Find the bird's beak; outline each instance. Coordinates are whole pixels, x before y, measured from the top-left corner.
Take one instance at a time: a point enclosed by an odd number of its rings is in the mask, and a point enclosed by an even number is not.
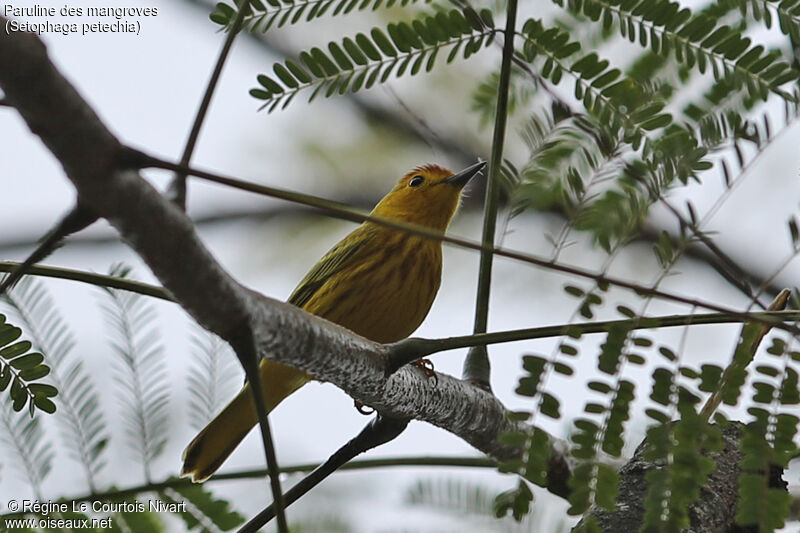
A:
[[[480,162],[470,166],[458,173],[444,180],[443,183],[447,183],[460,188],[464,187],[470,180],[474,176],[484,170],[486,166],[486,162]]]

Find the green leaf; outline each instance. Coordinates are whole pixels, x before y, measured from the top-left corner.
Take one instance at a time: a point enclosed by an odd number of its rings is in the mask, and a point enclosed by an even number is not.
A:
[[[215,9],[209,16],[210,20],[215,23],[224,26],[228,25],[235,15],[235,10],[227,4],[221,2],[216,4]]]
[[[311,82],[311,78],[307,72],[295,62],[290,60],[286,60],[285,63],[286,67],[294,77],[302,83],[306,84]]]
[[[374,42],[383,53],[388,56],[394,57],[398,57],[398,51],[394,47],[389,39],[379,28],[376,27],[372,29],[370,34]]]
[[[123,500],[131,504],[128,508],[135,510],[130,511],[124,511],[112,514],[112,524],[121,532],[159,532],[165,530],[164,524],[159,513],[149,511],[139,512],[135,504],[139,502],[132,500]]]
[[[190,505],[177,505],[177,514],[183,519],[187,528],[191,530],[201,525],[205,531],[204,523],[209,521],[222,531],[230,531],[244,523],[246,518],[234,510],[229,502],[216,496],[201,485],[178,485],[167,491],[161,491],[160,496],[166,503],[175,504],[186,502]]]
[[[540,412],[545,415],[556,420],[560,418],[560,414],[559,409],[560,403],[556,397],[546,392],[542,392],[541,397]]]
[[[378,50],[372,43],[367,36],[362,33],[358,33],[356,36],[355,41],[358,46],[365,55],[370,59],[374,61],[378,61],[383,58]]]
[[[596,501],[599,506],[608,510],[614,510],[616,505],[616,498],[618,494],[619,475],[613,466],[600,463],[598,463],[596,477]]]
[[[55,413],[57,408],[54,402],[48,398],[41,396],[36,396],[33,400],[33,404],[40,410],[49,414]]]
[[[0,391],[4,391],[8,386],[11,380],[12,374],[9,367],[0,365]]]
[[[359,47],[353,40],[349,38],[345,38],[343,41],[343,46],[345,50],[356,64],[361,65],[366,65],[369,60]]]
[[[330,51],[331,55],[342,70],[353,70],[353,64],[339,45],[334,42],[330,42],[328,46]]]
[[[270,99],[272,97],[272,93],[270,92],[258,89],[250,89],[249,92],[250,95],[257,99],[266,100]]]
[[[308,68],[315,77],[320,78],[325,78],[325,72],[317,61],[309,52],[304,51],[300,53],[300,59],[303,64]]]
[[[31,354],[24,355],[11,360],[10,362],[11,366],[19,370],[29,369],[34,367],[40,364],[44,360],[44,356],[39,353],[29,353]],[[26,349],[31,347],[30,343],[27,343]]]
[[[58,390],[53,386],[48,384],[38,383],[33,383],[29,386],[30,392],[36,396],[49,397],[53,397],[58,394]]]
[[[22,369],[19,374],[20,378],[28,382],[40,379],[46,376],[50,373],[50,368],[46,365],[36,365],[38,366]]]
[[[273,67],[274,72],[284,85],[290,88],[297,88],[299,85],[298,81],[294,77],[285,66],[277,62]]]
[[[497,518],[502,518],[510,513],[516,521],[521,521],[530,511],[530,507],[533,500],[533,495],[530,489],[524,481],[520,480],[517,488],[502,493],[497,496],[494,503],[494,513]]]
[[[270,77],[262,74],[257,76],[257,80],[259,84],[266,88],[270,93],[275,94],[279,94],[284,92],[284,88]]]
[[[326,76],[334,76],[340,72],[336,65],[330,59],[320,48],[316,47],[311,47],[310,53],[314,60],[322,67],[324,71]]]
[[[14,341],[21,336],[22,332],[20,328],[13,326],[7,323],[3,323],[5,324],[0,325],[0,347],[5,346],[9,344]]]
[[[0,357],[8,360],[26,352],[31,349],[32,345],[30,341],[21,341],[6,347],[0,350]]]

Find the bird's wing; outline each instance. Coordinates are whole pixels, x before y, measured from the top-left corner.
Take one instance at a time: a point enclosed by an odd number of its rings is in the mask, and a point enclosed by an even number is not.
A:
[[[352,235],[340,242],[320,260],[297,286],[289,298],[287,302],[302,308],[325,283],[330,277],[351,265],[356,258],[359,251],[363,250],[368,239],[352,239]]]

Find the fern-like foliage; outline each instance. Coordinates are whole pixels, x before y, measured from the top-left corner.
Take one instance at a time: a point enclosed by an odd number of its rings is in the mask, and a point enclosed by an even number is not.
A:
[[[229,399],[230,386],[239,374],[235,357],[227,344],[218,337],[210,333],[198,330],[192,337],[193,350],[188,377],[189,403],[189,421],[193,428],[199,429],[205,426]]]
[[[328,43],[328,53],[316,47],[301,53],[299,62],[288,60],[273,66],[274,76],[263,74],[257,77],[260,87],[249,91],[252,96],[265,102],[262,107],[271,112],[279,107],[284,108],[304,89],[313,89],[309,97],[310,102],[323,93],[327,98],[335,94],[353,93],[387,81],[392,76],[415,75],[423,70],[430,71],[447,49],[446,63],[451,63],[461,53],[466,59],[491,43],[495,33],[491,16],[487,9],[479,14],[473,10],[465,9],[438,13],[421,17],[409,24],[404,22],[390,23],[385,30],[375,27],[368,34],[359,33],[353,38],[344,38],[340,43],[332,42]]]
[[[756,366],[753,388],[753,405],[747,412],[753,417],[747,426],[742,439],[742,450],[744,457],[742,464],[743,472],[739,480],[739,505],[736,523],[756,527],[761,531],[770,531],[784,527],[791,503],[791,496],[784,488],[773,483],[775,467],[786,469],[797,450],[794,440],[800,421],[793,407],[800,404],[800,394],[798,390],[798,371],[791,366],[800,358],[800,353],[791,349],[784,339],[775,338],[767,351],[773,358]]]
[[[307,513],[299,519],[292,521],[290,527],[292,532],[303,533],[353,533],[357,530],[350,520],[343,516],[341,512],[334,510],[328,511],[319,511],[311,513]]]
[[[141,501],[131,498],[119,502],[126,505],[119,506],[121,510],[112,512],[108,515],[113,525],[120,531],[161,533],[168,531],[164,520],[161,514],[150,510],[148,506],[144,511],[136,506],[141,505]]]
[[[756,21],[762,21],[767,28],[771,28],[777,18],[779,30],[791,38],[792,42],[800,43],[800,2],[796,0],[784,0],[780,1],[770,0],[721,0],[721,5],[739,8],[743,15],[752,17]]]
[[[567,12],[599,23],[610,38],[613,27],[644,50],[625,78],[620,67],[592,52],[582,54],[585,40],[575,39],[563,27],[547,26],[537,19],[527,19],[522,28],[523,43],[516,56],[532,66],[548,82],[559,85],[566,76],[574,79],[574,94],[589,115],[588,127],[575,138],[580,144],[613,147],[614,155],[606,159],[606,149],[587,160],[601,163],[596,169],[573,167],[568,162],[580,153],[562,146],[551,152],[562,156],[543,168],[532,153],[530,162],[522,167],[517,194],[522,199],[537,199],[519,205],[520,209],[558,205],[570,215],[572,228],[592,231],[596,242],[608,251],[627,240],[641,226],[651,206],[677,180],[684,184],[712,166],[706,155],[725,146],[730,137],[746,139],[750,124],[729,120],[773,93],[794,106],[798,94],[786,85],[796,80],[797,73],[776,49],[767,51],[763,45],[751,46],[751,40],[743,35],[747,24],[724,25],[719,22],[735,5],[715,5],[695,13],[670,1],[632,2],[583,0],[566,2]],[[711,70],[716,81],[701,99],[691,98],[682,115],[694,125],[673,124],[673,114],[664,112],[693,71],[700,74]],[[617,173],[616,185],[600,195],[584,195],[587,188],[600,179],[596,172]],[[678,57],[678,75],[657,76],[664,71],[674,55]],[[569,196],[580,201],[570,210]],[[557,249],[563,241],[563,235],[555,240]],[[534,171],[526,178],[525,167]],[[617,165],[606,166],[613,159]]]
[[[403,7],[413,3],[428,3],[432,0],[279,0],[249,0],[250,13],[244,17],[242,29],[253,32],[266,32],[273,28],[280,28],[287,25],[292,25],[302,22],[308,22],[327,16],[343,16],[356,11],[375,11],[381,8],[389,9],[396,6]],[[236,7],[221,2],[216,5],[215,11],[210,15],[212,21],[229,29],[238,12]]]
[[[107,321],[112,331],[111,345],[113,349],[116,372],[115,378],[121,389],[120,395],[129,446],[138,456],[143,466],[146,480],[150,481],[151,464],[161,453],[166,443],[169,430],[169,419],[168,406],[170,389],[160,337],[156,325],[155,311],[152,303],[137,294],[120,290],[103,288],[108,298],[103,305]],[[124,277],[130,273],[130,268],[122,266],[114,266],[109,275]]]
[[[229,502],[217,498],[210,492],[200,485],[192,485],[190,486],[179,486],[161,491],[160,496],[163,501],[169,504],[176,504],[175,508],[180,509],[178,513],[189,530],[196,530],[204,533],[218,531],[230,531],[241,525],[246,520],[243,516],[230,508]]]
[[[698,415],[695,408],[700,399],[685,388],[678,388],[679,397],[676,403],[680,410],[680,418],[677,422],[658,424],[650,427],[648,431],[649,446],[645,459],[665,466],[648,472],[646,478],[649,483],[645,506],[644,527],[663,528],[679,532],[689,526],[689,505],[699,498],[701,490],[716,467],[713,460],[705,456],[704,452],[718,451],[722,445],[718,427],[710,425]]]
[[[505,532],[544,531],[556,533],[569,531],[564,521],[542,513],[542,506],[532,505],[532,494],[524,481],[520,481],[519,488],[505,492],[495,498],[493,489],[477,483],[469,482],[456,478],[441,477],[419,480],[406,489],[405,502],[410,505],[428,508],[442,514],[467,520],[471,529],[489,532]],[[501,519],[510,512],[516,520]]]
[[[52,468],[54,453],[53,445],[45,436],[41,424],[41,417],[20,416],[7,402],[0,402],[0,421],[4,429],[0,432],[0,441],[16,460],[8,462],[20,470],[23,478],[29,483],[37,497],[42,495],[42,485]]]
[[[84,467],[90,489],[95,487],[94,479],[105,464],[103,451],[108,440],[108,433],[101,405],[90,376],[85,370],[81,360],[75,358],[73,350],[75,344],[74,337],[59,313],[58,308],[42,283],[29,277],[22,280],[4,296],[5,302],[14,310],[29,333],[35,347],[47,355],[47,360],[52,366],[51,378],[60,393],[59,397],[62,409],[57,419],[61,427],[65,446],[70,456]]]
[[[519,52],[527,63],[535,65],[543,77],[555,84],[560,83],[565,73],[573,77],[575,97],[582,102],[585,108],[610,130],[617,131],[622,140],[637,149],[647,131],[665,127],[672,122],[670,113],[662,113],[666,103],[657,99],[648,88],[623,75],[620,69],[611,66],[610,60],[600,58],[595,51],[582,55],[580,43],[572,39],[567,32],[557,27],[546,27],[540,20],[528,19],[523,26],[521,34],[524,39],[523,47]]]
[[[620,159],[621,147],[619,139],[590,116],[581,114],[569,115],[558,111],[559,107],[555,104],[551,111],[530,117],[522,132],[522,137],[530,149],[529,159],[519,172],[518,179],[511,182],[512,216],[531,207],[539,210],[560,209],[571,219],[576,218],[589,203],[596,198],[604,183],[617,176],[622,166]],[[564,232],[553,241],[556,248],[563,246],[566,236]]]
[[[568,9],[582,13],[594,21],[601,21],[606,28],[616,25],[622,36],[643,46],[649,46],[653,52],[666,57],[672,56],[679,62],[703,72],[709,69],[717,80],[727,76],[737,87],[745,89],[754,98],[766,99],[769,91],[791,100],[791,96],[781,86],[797,79],[798,73],[788,62],[781,59],[779,52],[766,50],[762,45],[751,46],[752,40],[729,26],[717,24],[715,18],[704,13],[692,15],[691,10],[669,0],[642,0],[635,2],[616,0],[567,0]]]
[[[491,123],[496,113],[496,99],[499,86],[500,72],[491,72],[488,77],[477,86],[472,95],[472,110],[479,114],[481,126],[485,126]],[[517,109],[522,108],[531,101],[535,90],[525,78],[525,73],[517,66],[512,66],[507,107],[509,114],[513,114]]]
[[[50,367],[44,363],[44,357],[40,352],[31,352],[32,342],[25,340],[18,340],[22,335],[22,330],[12,324],[8,323],[5,316],[0,313],[0,392],[8,390],[9,396],[13,410],[19,412],[28,405],[29,416],[33,417],[36,409],[53,414],[56,410],[56,404],[51,400],[58,392],[56,388],[51,385],[38,382],[50,374]]]

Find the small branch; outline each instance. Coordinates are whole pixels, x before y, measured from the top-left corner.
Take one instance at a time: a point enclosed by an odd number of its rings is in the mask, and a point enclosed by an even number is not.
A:
[[[309,491],[350,460],[358,455],[392,440],[401,434],[409,423],[408,419],[395,419],[383,417],[379,414],[362,429],[358,435],[349,441],[332,455],[326,462],[322,464],[291,488],[286,494],[286,505],[290,505]],[[255,533],[275,516],[275,510],[273,506],[269,506],[254,517],[240,529],[238,533]]]
[[[642,329],[732,323],[747,321],[760,322],[770,320],[785,322],[800,321],[800,311],[781,311],[777,312],[750,312],[742,314],[717,313],[666,315],[606,321],[563,324],[494,332],[437,339],[410,338],[388,346],[391,360],[390,373],[415,360],[439,352],[468,347],[479,344],[492,344],[562,336],[570,333],[589,334],[606,332],[609,328],[623,326],[632,329]],[[27,275],[33,275],[81,282],[96,286],[120,289],[174,302],[174,298],[163,288],[127,279],[70,269],[44,266],[33,266]],[[0,261],[0,271],[10,272],[19,267],[20,263]]]
[[[368,221],[387,227],[472,250],[487,252],[562,273],[592,280],[599,284],[606,284],[628,289],[640,295],[660,298],[686,304],[692,307],[696,307],[738,316],[744,320],[748,314],[708,302],[678,295],[618,278],[592,272],[576,267],[553,262],[530,254],[500,247],[491,247],[471,240],[445,235],[421,226],[367,215],[340,203],[309,195],[246,182],[241,180],[178,165],[161,160],[126,147],[126,160],[134,161],[140,168],[151,167],[172,170],[184,168],[188,174],[202,179],[267,196],[278,198],[319,209],[327,213],[335,213],[341,218],[360,222]],[[766,321],[765,323],[799,336],[800,330],[797,326]]]
[[[489,249],[493,248],[500,188],[500,178],[508,110],[508,98],[512,58],[514,54],[513,44],[516,24],[517,0],[509,0],[507,7],[507,15],[498,91],[490,166],[487,178],[483,219],[482,237],[481,241],[483,249],[480,255],[479,272],[473,333],[479,334],[487,331],[492,267],[494,255]],[[462,374],[464,379],[490,390],[490,363],[486,346],[474,346],[465,357]]]
[[[753,322],[747,322],[742,326],[738,344],[733,355],[731,363],[726,367],[714,392],[707,400],[701,412],[704,421],[708,421],[718,407],[729,387],[742,385],[746,376],[746,368],[751,363],[762,340],[770,330],[770,326]],[[768,311],[781,311],[787,304],[791,293],[790,289],[784,289],[767,308]]]
[[[226,37],[199,107],[181,158],[181,165],[188,165],[192,157],[201,128],[208,111],[209,106],[234,40],[241,28],[244,18],[250,11],[250,0],[242,0],[236,16]],[[182,210],[186,210],[186,173],[178,172],[174,177],[169,188],[169,192],[172,199]]]
[[[289,533],[285,512],[286,506],[280,483],[279,468],[270,426],[268,416],[259,369],[259,358],[256,349],[252,330],[249,325],[244,324],[226,336],[242,365],[249,383],[258,419],[269,476],[269,482],[273,498],[272,507],[277,518],[279,533]]]
[[[424,467],[485,468],[495,469],[498,463],[488,458],[479,457],[420,456],[422,457],[395,457],[357,460],[348,462],[339,467],[337,471],[355,471],[379,468],[404,467]],[[178,488],[197,486],[187,478],[172,477],[164,481],[145,484],[124,489],[89,493],[73,498],[62,498],[55,501],[58,503],[97,501],[115,501],[127,499],[146,493]],[[217,473],[203,484],[225,481],[266,478],[269,474],[265,468]],[[312,471],[320,467],[320,463],[304,463],[280,467],[281,474],[293,474]],[[25,513],[6,513],[0,515],[4,518],[17,518]],[[292,489],[285,494],[289,498]]]
[[[632,330],[687,326],[710,325],[729,323],[741,323],[743,318],[723,313],[668,315],[606,321],[556,325],[486,333],[437,339],[418,338],[414,337],[402,340],[387,346],[390,361],[389,372],[393,373],[405,365],[424,357],[440,352],[479,345],[487,345],[536,339],[557,337],[567,335],[583,335],[599,333],[607,333],[610,329],[622,327]],[[800,311],[769,311],[765,312],[748,313],[751,322],[759,323],[756,319],[771,319],[783,321],[800,321]]]
[[[689,229],[692,233],[707,249],[717,260],[714,264],[719,266],[718,270],[725,279],[749,298],[758,306],[765,310],[765,306],[758,300],[758,295],[754,294],[751,287],[747,282],[747,274],[714,243],[712,239],[684,217],[665,197],[659,195],[659,200],[678,220],[681,225]]]
[[[65,268],[36,265],[27,269],[26,275],[31,275],[76,281],[100,287],[120,289],[168,301],[174,301],[173,297],[164,289],[157,286],[122,278]],[[22,263],[7,261],[0,261],[0,272],[13,272],[21,267]]]
[[[257,208],[244,208],[227,211],[202,214],[191,217],[196,226],[200,226],[239,220],[252,221],[265,221],[281,216],[316,216],[316,213],[306,206],[289,203],[288,205],[272,204]],[[718,258],[702,245],[692,241],[685,246],[683,257],[694,260],[712,268],[729,283],[735,287],[734,276],[728,267],[722,264]],[[742,277],[750,286],[762,288],[763,292],[773,298],[779,293],[782,287],[776,284],[774,275],[768,278],[760,277],[734,262],[736,271],[740,272]],[[70,236],[70,246],[96,246],[119,242],[117,235],[91,235],[82,234]],[[0,253],[8,249],[29,248],[36,245],[38,237],[22,236],[16,238],[5,236],[0,241]],[[375,201],[355,194],[347,198],[339,198],[338,204],[356,209],[359,213],[369,209],[374,205]],[[636,242],[655,243],[661,238],[661,229],[645,225],[634,238]],[[670,234],[670,240],[675,248],[682,246],[681,241]],[[554,210],[543,213],[562,218],[563,213]],[[328,216],[350,220],[333,213],[329,213]]]
[[[721,263],[719,258],[702,245],[691,241],[685,244],[673,234],[668,232],[670,242],[674,248],[683,248],[682,258],[692,259],[712,268],[727,282],[733,287],[738,289],[737,282],[733,277],[728,266]],[[749,270],[730,259],[736,266],[735,271],[741,272],[741,278],[747,284],[757,287],[765,287],[764,291],[772,297],[776,296],[782,288],[769,280]],[[652,226],[645,223],[636,239],[650,243],[658,242],[663,230]]]
[[[744,429],[744,424],[732,422],[720,428],[723,445],[720,452],[704,453],[716,463],[716,469],[710,476],[700,492],[700,497],[689,506],[690,527],[684,530],[688,533],[750,531],[735,525],[739,481],[742,459],[741,442]],[[644,459],[650,445],[646,438],[637,448],[633,458],[620,469],[619,493],[614,510],[608,510],[593,506],[574,530],[580,530],[587,517],[592,517],[601,531],[614,532],[639,531],[644,518],[645,500],[648,490],[647,476],[649,472],[666,467],[660,462],[652,462]],[[773,465],[770,477],[770,487],[786,490],[787,484],[781,479],[782,469]]]
[[[99,219],[96,215],[78,201],[70,211],[64,215],[54,228],[41,239],[37,248],[0,283],[0,295],[16,284],[26,273],[30,272],[32,266],[44,259],[63,243],[63,239],[69,235],[87,227]]]

